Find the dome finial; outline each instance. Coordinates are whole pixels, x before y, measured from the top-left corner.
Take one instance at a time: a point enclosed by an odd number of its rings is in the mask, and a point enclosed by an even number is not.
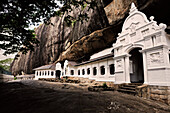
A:
[[[132,1],[130,12],[129,11],[130,14],[134,12],[135,11],[137,11],[137,9],[134,3]]]
[[[132,2],[131,7],[131,9],[137,8],[136,7],[135,5],[134,2]]]

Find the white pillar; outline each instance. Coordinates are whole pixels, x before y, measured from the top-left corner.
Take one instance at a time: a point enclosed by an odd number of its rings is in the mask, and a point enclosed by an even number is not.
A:
[[[125,81],[126,83],[130,83],[130,71],[128,70],[130,70],[129,66],[130,68],[129,63],[129,59],[130,55],[127,55],[125,58]]]
[[[145,60],[147,60],[146,56],[146,52],[144,52],[142,53],[143,57],[143,67],[144,71],[143,69],[144,73],[144,84],[148,84],[148,78],[147,65],[147,61]]]
[[[36,70],[34,75],[37,76],[37,72]]]
[[[53,71],[53,75],[56,79],[56,77],[55,74],[56,76],[55,71]]]
[[[49,76],[51,76],[51,70],[49,70]]]

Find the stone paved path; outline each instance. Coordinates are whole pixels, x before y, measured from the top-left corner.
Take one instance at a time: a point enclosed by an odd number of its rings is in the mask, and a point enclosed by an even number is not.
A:
[[[170,113],[170,106],[169,106],[165,104],[149,100],[147,100],[129,95],[120,93],[115,91],[99,92],[91,92],[87,91],[87,87],[81,87],[77,85],[73,84],[69,84],[53,83],[41,81],[25,80],[26,81],[17,82],[13,82],[5,84],[0,84],[0,113]]]

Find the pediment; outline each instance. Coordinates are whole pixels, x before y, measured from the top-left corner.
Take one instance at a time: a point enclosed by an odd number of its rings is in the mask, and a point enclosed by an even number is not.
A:
[[[130,14],[126,19],[123,25],[122,32],[126,32],[128,29],[133,30],[134,30],[139,27],[146,25],[148,22],[149,24],[149,21],[144,13],[141,12],[137,10],[138,9],[134,6],[134,3],[132,3],[133,5],[131,6],[130,13],[128,14]]]

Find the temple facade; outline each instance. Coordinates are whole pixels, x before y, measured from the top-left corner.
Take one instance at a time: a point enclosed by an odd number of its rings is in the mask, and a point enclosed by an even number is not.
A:
[[[93,80],[100,81],[106,81],[114,82],[114,84],[129,83],[142,83],[150,85],[170,86],[170,36],[165,31],[167,25],[160,23],[159,26],[152,15],[149,20],[148,20],[145,14],[139,11],[138,10],[133,3],[132,3],[129,15],[126,19],[123,25],[121,33],[118,34],[117,41],[113,45],[113,47],[104,50],[91,56],[90,60],[85,62],[79,63],[71,61],[65,61],[63,65],[59,63],[55,64],[55,68],[50,68],[47,66],[43,68],[35,68],[35,79],[44,78],[42,77],[55,78],[65,76],[88,78]],[[44,74],[41,73],[46,73]]]

